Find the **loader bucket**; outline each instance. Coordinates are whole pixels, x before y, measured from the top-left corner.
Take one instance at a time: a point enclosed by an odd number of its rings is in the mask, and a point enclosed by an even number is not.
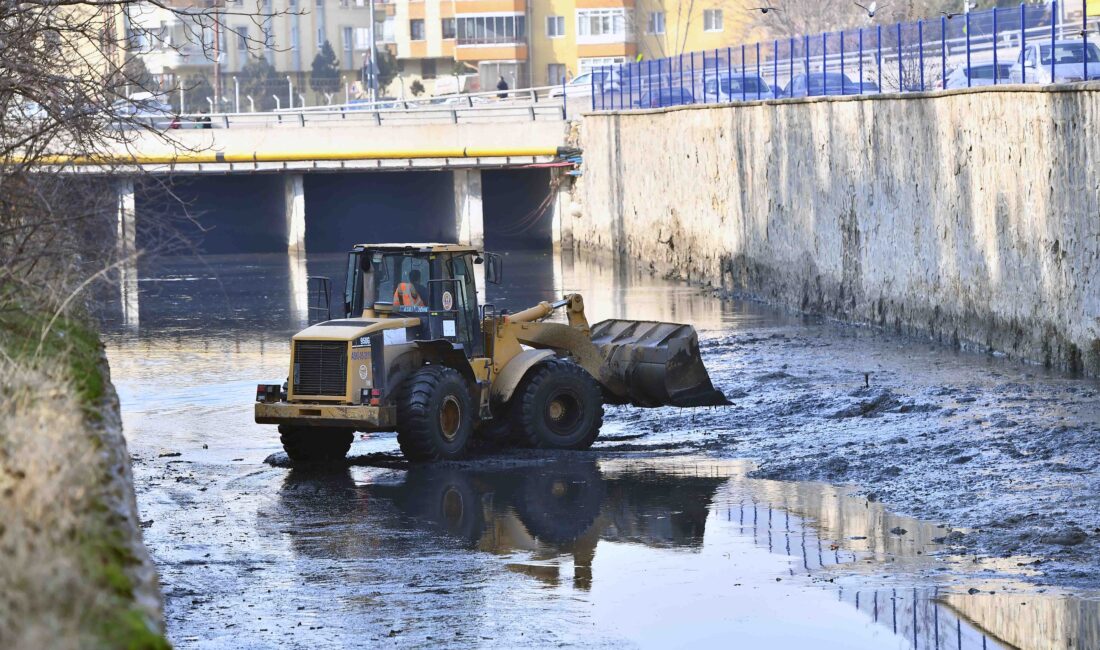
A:
[[[591,340],[603,357],[602,376],[612,380],[604,382],[605,388],[623,402],[643,407],[671,406],[690,407],[725,405],[731,404],[722,393],[714,388],[701,357],[697,334],[692,326],[672,323],[612,319],[599,322],[591,328]]]

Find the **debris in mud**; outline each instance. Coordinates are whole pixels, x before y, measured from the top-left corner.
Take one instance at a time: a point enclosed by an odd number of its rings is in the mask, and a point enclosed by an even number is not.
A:
[[[378,467],[394,469],[406,469],[410,463],[398,454],[378,452],[364,455],[349,455],[343,463],[347,466],[361,466]],[[263,462],[273,467],[290,468],[296,467],[296,464],[291,461],[285,452],[275,452],[266,457]],[[331,467],[331,464],[325,466]]]
[[[839,410],[827,417],[834,419],[839,419],[855,417],[862,417],[866,418],[877,417],[885,413],[921,413],[939,410],[939,406],[928,404],[922,404],[909,401],[904,401],[888,389],[873,389],[865,387],[852,392],[850,396],[860,399],[855,404]]]
[[[961,455],[951,459],[949,463],[956,464],[964,464],[969,462],[975,458],[971,455]]]
[[[774,371],[767,373],[761,374],[756,377],[757,382],[777,381],[789,379],[798,379],[785,371]]]
[[[160,458],[175,457],[179,457],[182,455],[181,452],[175,451],[170,451],[166,450],[159,453],[158,456]]]
[[[1069,526],[1063,529],[1041,537],[1039,542],[1064,546],[1074,546],[1083,543],[1088,537],[1087,533],[1075,526]]]
[[[947,535],[939,537],[933,538],[931,542],[938,544],[957,544],[962,542],[965,536],[962,532],[957,530],[955,531],[950,531]]]
[[[852,397],[861,397],[865,395],[870,395],[867,399],[862,400],[853,405],[835,412],[829,417],[835,419],[855,417],[875,417],[902,404],[891,390],[870,391],[869,389],[863,388],[852,393]]]
[[[834,456],[825,462],[822,466],[823,470],[831,477],[838,477],[844,475],[848,470],[850,465],[846,459]]]

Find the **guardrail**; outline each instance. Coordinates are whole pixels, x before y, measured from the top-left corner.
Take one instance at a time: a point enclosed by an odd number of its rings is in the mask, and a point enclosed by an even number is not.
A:
[[[434,123],[490,123],[504,121],[546,121],[567,119],[570,98],[567,85],[451,95],[408,100],[382,100],[374,102],[351,102],[343,104],[282,109],[266,112],[189,113],[176,116],[154,116],[150,119],[140,119],[136,122],[163,129],[230,128],[251,128],[346,123],[372,124],[377,126]]]
[[[1085,22],[1063,22],[1058,19],[1059,2],[943,15],[935,19],[826,32],[659,59],[599,68],[591,79],[591,108],[596,111],[827,95],[862,95],[886,92],[908,92],[1012,83],[1062,83],[1100,79],[1100,34],[1088,34],[1100,24],[1100,18],[1086,18]]]

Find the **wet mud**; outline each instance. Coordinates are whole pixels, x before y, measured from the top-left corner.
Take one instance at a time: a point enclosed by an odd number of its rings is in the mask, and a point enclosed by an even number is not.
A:
[[[190,268],[149,271],[155,277],[199,277],[180,290],[150,281],[140,331],[117,332],[107,344],[130,445],[145,536],[162,576],[170,638],[178,647],[345,647],[352,644],[419,646],[667,646],[735,642],[741,647],[888,648],[1100,648],[1096,445],[1100,444],[1099,384],[998,359],[741,303],[722,303],[689,288],[598,265],[570,267],[537,258],[509,266],[531,274],[516,283],[584,292],[593,323],[604,316],[694,323],[714,384],[734,401],[731,407],[695,409],[607,407],[604,432],[591,453],[480,449],[470,460],[422,468],[403,461],[392,434],[358,435],[347,462],[334,467],[294,467],[280,450],[272,428],[252,424],[250,398],[256,382],[283,377],[296,303],[277,297],[279,260],[224,261],[223,276],[266,281],[266,293],[214,328],[202,326],[203,312],[222,310],[226,296]],[[492,299],[514,309],[546,297],[510,286]],[[342,259],[338,258],[310,267],[308,273],[338,275]]]

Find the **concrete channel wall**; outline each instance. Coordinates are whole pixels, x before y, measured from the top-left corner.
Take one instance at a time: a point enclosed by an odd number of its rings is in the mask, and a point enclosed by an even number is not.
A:
[[[573,235],[578,247],[608,251],[648,264],[658,271],[811,312],[818,312],[1096,375],[1100,366],[1100,83],[1081,87],[1010,87],[859,98],[821,98],[624,113],[595,113],[584,116],[579,139],[584,151],[584,175],[574,189]]]

